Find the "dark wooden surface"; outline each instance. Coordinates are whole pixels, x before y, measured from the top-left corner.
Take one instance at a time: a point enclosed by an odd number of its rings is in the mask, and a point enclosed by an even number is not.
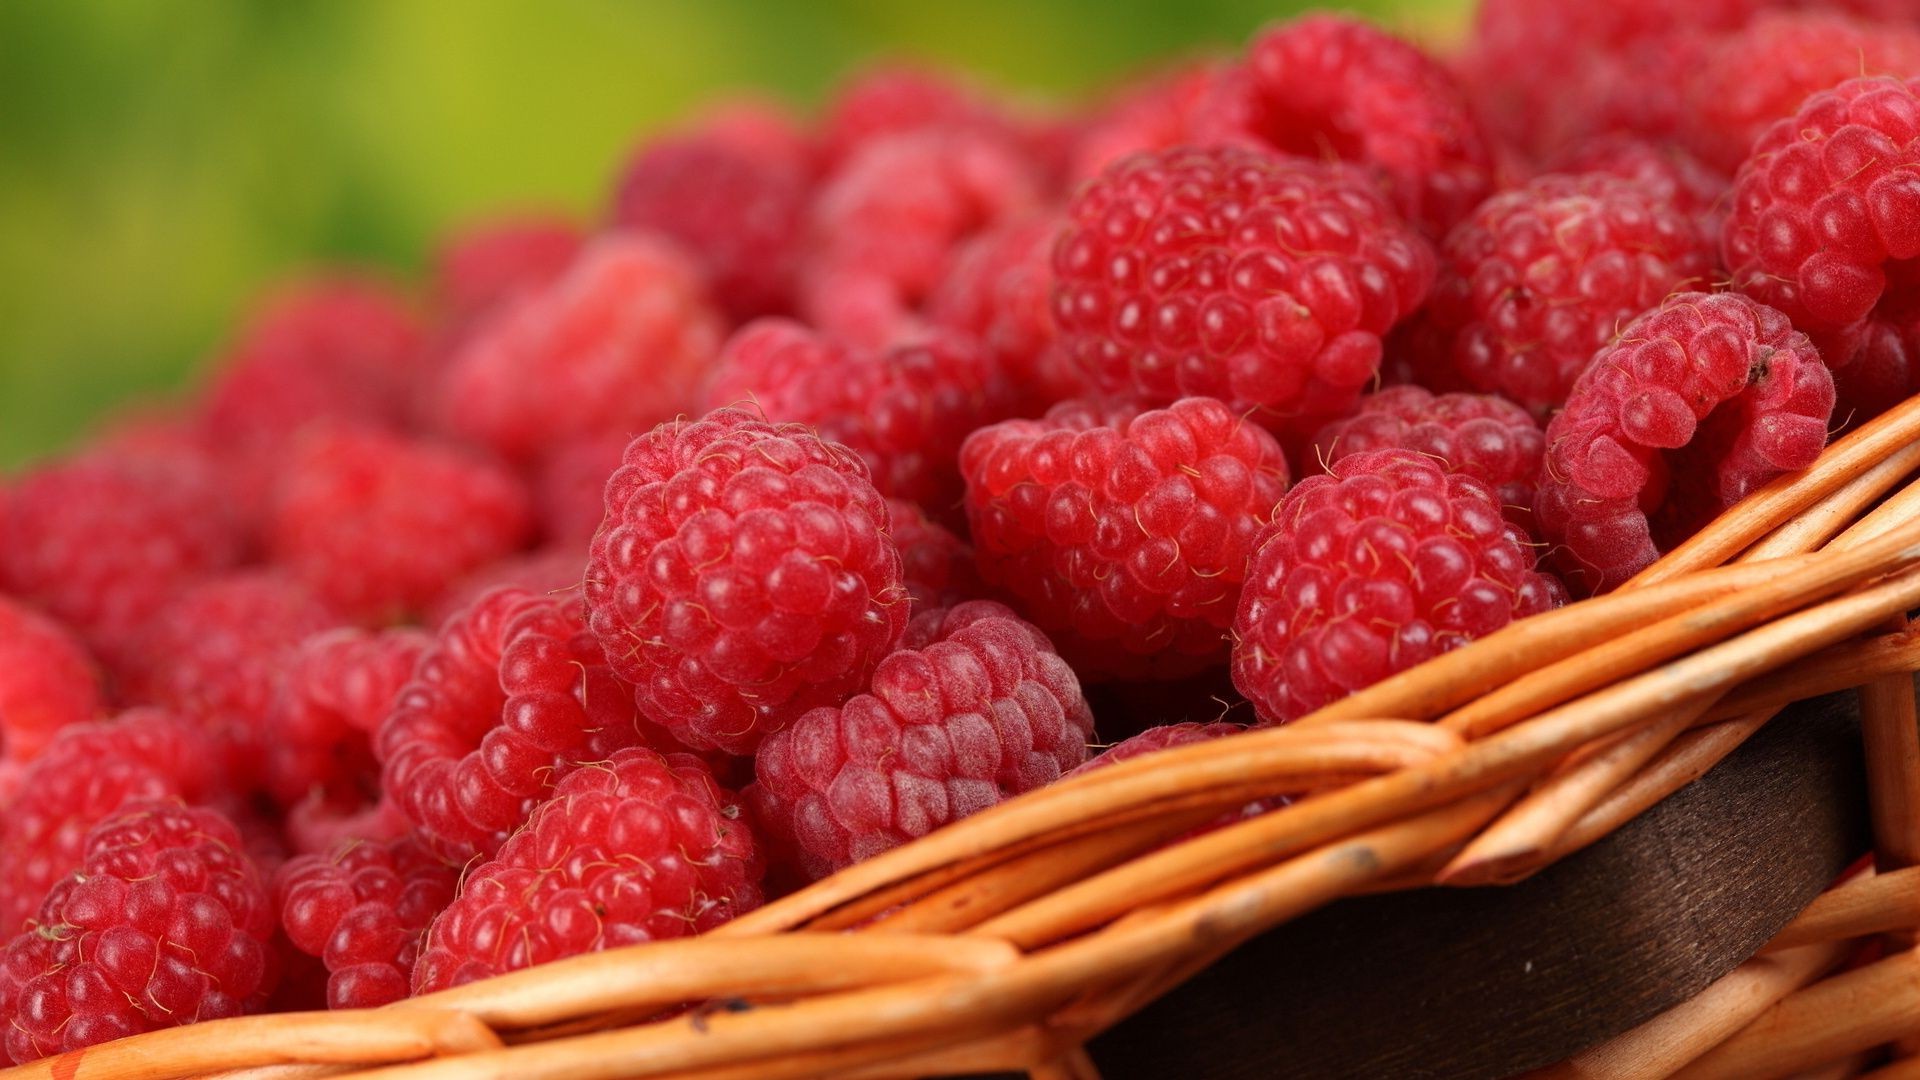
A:
[[[1346,900],[1267,934],[1091,1045],[1107,1080],[1378,1077],[1496,1078],[1566,1057],[1686,999],[1749,956],[1867,847],[1858,726],[1850,693],[1799,706],[1778,718],[1713,772],[1609,838],[1518,887],[1430,891]]]

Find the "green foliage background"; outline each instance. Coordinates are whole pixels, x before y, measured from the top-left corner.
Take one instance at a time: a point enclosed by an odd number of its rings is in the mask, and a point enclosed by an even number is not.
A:
[[[978,0],[961,3],[861,0],[92,0],[8,0],[0,5],[0,468],[63,444],[111,405],[184,386],[246,300],[263,285],[317,261],[363,261],[414,274],[441,229],[491,209],[531,205],[596,215],[610,169],[636,138],[718,95],[758,90],[811,106],[847,71],[874,56],[909,55],[966,68],[995,83],[1071,100],[1168,55],[1236,45],[1258,26],[1296,10],[1288,0]],[[1453,23],[1461,0],[1385,0],[1345,5],[1430,36]]]

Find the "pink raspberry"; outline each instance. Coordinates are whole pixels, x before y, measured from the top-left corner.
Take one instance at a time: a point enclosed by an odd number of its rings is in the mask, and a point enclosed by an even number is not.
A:
[[[1382,679],[1561,602],[1565,592],[1551,576],[1537,571],[1529,537],[1504,519],[1492,490],[1468,475],[1446,472],[1436,460],[1411,451],[1394,449],[1355,454],[1333,465],[1330,474],[1303,479],[1286,497],[1256,541],[1234,624],[1233,681],[1265,722],[1289,721]]]
[[[634,748],[566,776],[529,822],[490,860],[468,871],[457,899],[432,923],[413,975],[414,992],[427,992],[565,957],[624,945],[700,934],[758,906],[761,896],[762,858],[732,794],[720,788],[698,757]]]
[[[1084,761],[1093,720],[1072,669],[1054,653],[1044,634],[994,601],[976,601],[916,615],[904,644],[876,668],[868,690],[838,707],[818,707],[763,742],[756,759],[757,783],[746,793],[784,858],[815,879],[1049,782]]]
[[[38,606],[75,630],[109,668],[122,664],[141,625],[184,585],[237,563],[242,553],[242,535],[206,463],[168,457],[144,458],[104,452],[46,465],[22,475],[0,509],[0,588]]]
[[[1442,250],[1441,271],[1428,308],[1413,334],[1419,350],[1416,363],[1477,390],[1499,393],[1542,414],[1559,405],[1595,350],[1611,340],[1622,323],[1681,287],[1703,283],[1713,268],[1709,242],[1692,217],[1635,184],[1608,175],[1547,175],[1488,200],[1449,234]]]
[[[580,591],[587,560],[584,540],[577,543],[558,544],[507,557],[487,565],[461,579],[440,595],[428,609],[425,625],[439,627],[487,593],[501,587],[511,587],[540,596],[557,596]]]
[[[526,293],[542,289],[561,276],[577,256],[586,241],[579,227],[561,216],[545,214],[501,215],[470,224],[445,237],[435,256],[433,292],[446,318],[458,327],[467,328]]]
[[[1244,63],[1227,74],[1199,117],[1199,132],[1214,139],[1238,140],[1307,158],[1335,158],[1377,168],[1387,179],[1403,216],[1435,236],[1441,235],[1495,189],[1493,153],[1460,85],[1441,63],[1412,44],[1368,23],[1345,16],[1309,15],[1263,31],[1249,44]]]
[[[285,656],[264,726],[274,735],[266,746],[267,786],[281,806],[292,807],[311,795],[336,806],[359,807],[377,801],[378,766],[372,754],[371,735],[392,709],[402,687],[410,680],[415,663],[433,641],[429,634],[410,628],[394,628],[378,632],[345,627],[309,636]]]
[[[604,490],[608,480],[619,465],[630,437],[624,434],[602,434],[555,448],[538,466],[533,477],[533,493],[542,535],[550,542],[563,546],[584,545],[598,528],[604,514]]]
[[[615,670],[633,684],[641,711],[689,746],[749,755],[763,736],[815,706],[836,704],[863,684],[876,663],[895,646],[907,622],[908,604],[898,555],[887,533],[887,510],[858,455],[797,425],[774,425],[741,410],[720,409],[697,421],[672,421],[635,440],[607,487],[607,518],[594,541],[585,583],[592,627]]]
[[[232,824],[211,811],[161,801],[131,803],[89,833],[82,862],[53,888],[38,909],[37,924],[13,937],[0,960],[0,1016],[6,1017],[5,1049],[15,1062],[23,1063],[140,1033],[261,1010],[272,989],[276,973],[271,940],[276,924],[268,892]]]
[[[1013,413],[1013,389],[992,359],[970,339],[944,334],[877,351],[852,346],[786,320],[761,320],[739,331],[723,350],[705,397],[708,409],[736,405],[756,407],[770,420],[804,423],[823,438],[844,445],[861,455],[880,494],[914,501],[936,514],[948,512],[960,502],[961,482],[954,465],[962,441],[974,430]]]
[[[869,348],[884,347],[921,329],[923,305],[940,282],[954,248],[972,237],[1038,209],[1042,193],[1041,179],[1015,146],[1005,140],[970,130],[933,130],[885,138],[866,144],[825,181],[811,209],[809,253],[802,267],[798,301],[801,314],[822,331]]]
[[[61,728],[96,718],[103,708],[101,675],[89,653],[69,630],[38,612],[0,595],[0,763],[17,766],[37,757]]]
[[[967,439],[960,458],[971,530],[983,578],[1010,593],[1083,675],[1128,678],[1169,677],[1192,672],[1222,661],[1252,540],[1285,490],[1289,473],[1281,449],[1271,435],[1212,398],[1186,398],[1161,411],[1067,401],[1039,420],[1013,420],[982,429]]]
[[[1316,438],[1314,452],[1323,470],[1354,454],[1397,448],[1415,451],[1440,461],[1446,469],[1473,477],[1490,487],[1510,516],[1530,514],[1545,443],[1541,426],[1524,408],[1497,396],[1455,393],[1436,396],[1418,386],[1394,386],[1367,396],[1356,415],[1326,426]]]
[[[1015,219],[975,238],[957,250],[926,308],[933,325],[980,341],[998,363],[1023,404],[1037,411],[1082,392],[1079,376],[1058,347],[1052,312],[1053,273],[1051,256],[1063,222],[1056,214]]]
[[[1913,259],[1920,258],[1920,180],[1913,172],[1920,159],[1920,82],[1860,77],[1808,98],[1795,116],[1777,122],[1761,136],[1736,177],[1731,210],[1721,236],[1723,256],[1738,289],[1780,310],[1811,336],[1834,374],[1846,407],[1871,416],[1920,386],[1920,368],[1909,356],[1920,343],[1920,315],[1912,298]]]
[[[452,446],[371,430],[330,429],[310,432],[293,454],[272,495],[266,537],[269,556],[349,616],[375,624],[423,610],[442,590],[464,575],[520,548],[532,530],[531,499],[517,476],[499,464]]]
[[[1780,472],[1809,466],[1824,447],[1835,398],[1832,379],[1807,337],[1793,329],[1785,315],[1739,294],[1679,294],[1623,328],[1618,341],[1597,353],[1547,432],[1547,451],[1537,503],[1538,520],[1569,583],[1593,593],[1615,588],[1721,510]]]
[[[896,499],[887,499],[887,507],[891,524],[890,533],[901,558],[904,582],[914,614],[935,607],[949,607],[966,600],[979,598],[986,590],[979,580],[972,549],[962,538],[930,519],[918,505]]]
[[[439,387],[440,409],[454,431],[517,461],[531,460],[552,447],[597,434],[628,434],[686,409],[722,336],[722,321],[707,298],[700,272],[677,249],[657,237],[616,233],[594,241],[558,281],[522,297],[475,335],[451,361]]]
[[[1139,152],[1165,150],[1194,141],[1201,117],[1220,92],[1219,87],[1229,69],[1218,61],[1210,59],[1184,65],[1148,78],[1139,86],[1125,87],[1114,100],[1100,107],[1079,133],[1070,157],[1069,176],[1077,183],[1092,179],[1116,162]]]
[[[828,105],[820,127],[824,153],[830,166],[837,167],[873,143],[897,136],[936,131],[973,131],[1012,141],[1017,126],[977,89],[946,73],[903,65],[882,65],[868,69],[840,87]]]
[[[1262,422],[1310,432],[1317,423],[1349,411],[1380,368],[1382,334],[1418,307],[1434,279],[1434,256],[1426,241],[1403,223],[1364,177],[1350,167],[1293,159],[1247,148],[1175,149],[1120,161],[1074,196],[1055,256],[1055,318],[1067,356],[1103,391],[1165,405],[1185,396],[1217,396],[1237,411],[1262,410]]]
[[[0,935],[13,935],[34,912],[55,882],[81,865],[87,832],[129,800],[174,797],[197,801],[212,793],[218,764],[211,760],[205,738],[193,727],[158,710],[132,710],[113,722],[76,724],[62,729],[40,755],[21,769],[0,818],[6,825],[0,832]]]
[[[328,1008],[369,1008],[408,998],[413,971],[428,925],[453,902],[461,872],[410,837],[387,843],[345,843],[326,855],[304,855],[287,862],[275,877],[277,905],[288,939],[302,952],[322,959],[328,972],[326,1002]]]

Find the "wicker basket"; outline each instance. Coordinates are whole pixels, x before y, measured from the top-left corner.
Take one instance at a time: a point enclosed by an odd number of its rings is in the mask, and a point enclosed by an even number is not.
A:
[[[1875,1079],[1920,1078],[1920,1059],[1894,1044],[1920,1030],[1920,748],[1912,685],[1920,644],[1905,615],[1920,605],[1920,483],[1902,484],[1920,465],[1920,399],[1913,399],[1833,444],[1814,467],[1762,488],[1618,592],[1526,620],[1287,725],[1159,752],[1036,791],[851,868],[701,937],[577,957],[376,1010],[245,1017],[137,1036],[0,1073],[0,1080],[196,1076],[410,1078],[881,1078],[1021,1070],[1051,1080],[1096,1076],[1082,1044],[1258,933],[1344,896],[1392,888],[1515,882],[1603,837],[1711,768],[1793,700],[1859,687],[1878,864],[1831,889],[1756,957],[1678,1009],[1540,1074],[1558,1078],[1849,1075],[1883,1059]],[[1257,798],[1308,793],[1285,808],[1194,835],[1195,828]]]

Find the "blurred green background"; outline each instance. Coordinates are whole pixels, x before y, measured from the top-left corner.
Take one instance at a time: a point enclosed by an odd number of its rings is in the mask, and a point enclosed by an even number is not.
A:
[[[990,0],[943,4],[888,0],[542,0],[4,0],[0,23],[0,468],[65,444],[112,404],[186,386],[234,316],[261,287],[319,261],[373,262],[413,276],[443,228],[492,209],[551,206],[588,219],[598,214],[610,171],[633,140],[717,96],[756,90],[812,106],[847,72],[873,56],[906,55],[964,68],[993,83],[1072,100],[1169,55],[1238,44],[1256,27],[1305,6],[1281,0]],[[1451,24],[1463,0],[1386,0],[1344,5],[1432,37]]]

